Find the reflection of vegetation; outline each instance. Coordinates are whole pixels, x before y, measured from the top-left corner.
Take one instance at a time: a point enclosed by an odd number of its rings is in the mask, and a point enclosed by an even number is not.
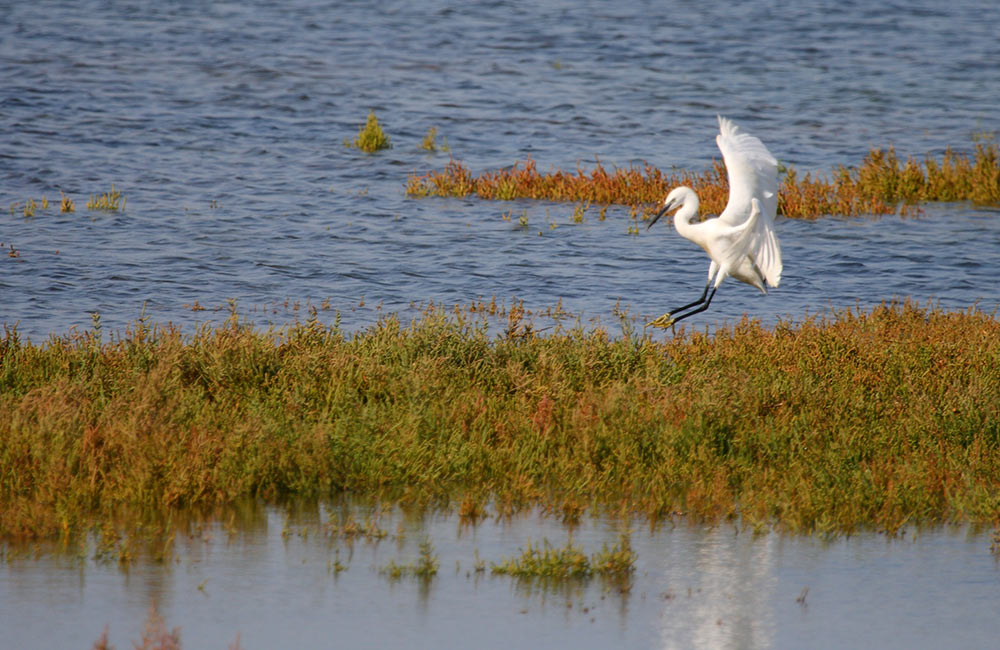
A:
[[[1000,167],[997,143],[988,139],[978,139],[972,158],[948,149],[940,161],[928,157],[923,164],[913,159],[900,161],[893,149],[872,149],[858,168],[837,167],[832,181],[806,174],[801,180],[794,169],[785,168],[779,189],[779,214],[796,218],[814,218],[825,215],[885,214],[897,212],[898,206],[930,201],[971,201],[984,204],[1000,204]],[[619,204],[631,206],[634,217],[641,208],[643,216],[651,213],[673,186],[688,185],[696,189],[704,212],[718,214],[724,209],[728,196],[728,182],[724,164],[718,160],[711,170],[698,174],[683,171],[667,174],[649,165],[608,171],[598,163],[590,172],[579,169],[573,174],[557,170],[541,174],[533,161],[529,160],[506,169],[485,172],[475,178],[461,162],[451,161],[443,170],[409,178],[406,192],[412,196],[478,196],[487,200],[540,199],[602,205]],[[578,209],[573,218],[583,217]]]
[[[987,525],[1000,520],[1000,371],[1000,322],[978,311],[947,312],[906,303],[780,322],[770,329],[748,319],[710,334],[684,331],[662,342],[633,332],[625,319],[621,336],[579,326],[539,333],[520,302],[505,306],[492,300],[449,313],[433,309],[408,325],[391,316],[354,335],[320,324],[315,313],[306,324],[261,332],[231,316],[226,324],[187,335],[140,320],[120,335],[88,330],[34,344],[7,328],[0,345],[0,539],[68,538],[127,511],[169,514],[184,506],[228,504],[243,498],[320,497],[341,492],[415,504],[450,503],[472,521],[489,504],[499,515],[535,506],[578,519],[582,507],[645,515],[654,520],[684,514],[697,521],[740,516],[748,525],[777,525],[793,531],[849,531],[863,525],[894,531],[905,522],[962,521]],[[360,523],[358,535],[378,534],[376,525]],[[338,538],[353,528],[345,521]]]
[[[154,606],[150,608],[148,616],[143,626],[141,642],[133,642],[132,646],[138,650],[180,650],[182,646],[181,641],[181,628],[167,629],[165,621]],[[102,635],[93,645],[94,650],[113,650],[114,646],[109,643],[108,636],[108,628],[106,627]],[[230,650],[240,650],[240,637],[237,632],[234,642],[229,645]]]

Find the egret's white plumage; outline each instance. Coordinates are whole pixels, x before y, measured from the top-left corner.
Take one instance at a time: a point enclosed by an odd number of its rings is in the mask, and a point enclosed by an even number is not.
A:
[[[720,132],[715,139],[725,161],[729,184],[729,200],[721,215],[698,223],[690,221],[698,214],[699,199],[691,188],[683,186],[675,188],[667,195],[661,208],[647,226],[651,227],[662,215],[676,209],[674,224],[679,234],[697,244],[708,254],[711,260],[706,287],[700,299],[676,309],[652,322],[656,326],[666,326],[707,308],[716,290],[728,276],[754,286],[766,294],[766,286],[778,287],[782,266],[780,247],[773,229],[777,206],[777,161],[758,138],[743,132],[729,119],[718,116]],[[691,307],[696,307],[689,312],[676,314]]]

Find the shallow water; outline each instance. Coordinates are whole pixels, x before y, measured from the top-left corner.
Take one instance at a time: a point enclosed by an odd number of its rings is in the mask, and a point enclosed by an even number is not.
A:
[[[562,547],[570,540],[589,555],[616,542],[623,523],[589,518],[573,529],[534,515],[462,526],[457,516],[386,514],[375,521],[389,535],[378,542],[332,540],[321,533],[323,524],[344,511],[319,506],[294,513],[268,507],[230,533],[221,526],[198,527],[177,538],[175,554],[163,565],[141,560],[128,567],[92,558],[47,554],[38,559],[11,554],[0,570],[0,620],[5,630],[5,648],[89,647],[108,624],[110,641],[121,648],[138,639],[150,605],[155,603],[168,628],[179,627],[185,647],[223,648],[240,634],[242,647],[345,647],[496,648],[549,646],[582,648],[635,647],[664,648],[991,647],[998,631],[995,613],[1000,606],[1000,569],[984,538],[959,529],[905,532],[894,540],[870,532],[831,541],[769,534],[757,536],[729,525],[707,528],[671,524],[652,531],[633,521],[631,543],[637,557],[631,588],[625,591],[600,580],[543,584],[490,574],[491,565],[519,555],[528,542]],[[420,541],[430,540],[440,565],[435,578],[394,580],[379,572],[389,564],[415,562]],[[338,574],[330,569],[335,559],[347,568]],[[366,511],[354,510],[356,521],[363,521]],[[476,573],[477,558],[487,570]]]
[[[38,342],[101,319],[105,332],[119,331],[141,315],[191,331],[198,323],[223,321],[234,298],[242,315],[260,325],[290,323],[317,306],[320,321],[361,329],[389,311],[410,318],[422,304],[522,299],[530,309],[561,305],[583,319],[614,323],[616,306],[651,317],[699,295],[708,265],[703,253],[664,225],[630,236],[626,211],[612,206],[603,222],[593,209],[576,225],[571,204],[406,198],[406,177],[442,168],[452,155],[478,173],[532,157],[540,169],[641,164],[703,170],[717,157],[715,114],[721,112],[761,138],[782,162],[807,173],[860,163],[870,146],[894,145],[901,156],[940,156],[947,146],[971,151],[974,134],[1000,130],[1000,16],[992,1],[853,3],[706,2],[669,8],[645,2],[419,3],[207,3],[42,2],[0,5],[0,199],[0,243],[0,292],[0,321]],[[987,536],[940,530],[892,541],[866,534],[832,542],[683,527],[632,537],[640,561],[635,587],[626,599],[595,584],[565,593],[527,592],[507,578],[465,578],[475,548],[489,561],[513,553],[529,539],[566,540],[558,524],[532,519],[457,536],[454,520],[434,520],[425,527],[442,558],[442,574],[429,585],[387,582],[375,569],[397,556],[393,542],[358,548],[348,571],[333,579],[326,545],[282,540],[275,510],[264,527],[180,549],[169,566],[137,561],[130,569],[50,554],[6,562],[0,587],[0,627],[13,647],[89,647],[107,622],[115,645],[128,646],[153,600],[192,647],[223,647],[240,631],[246,647],[330,644],[460,646],[708,647],[983,646],[995,637],[1000,590]],[[994,311],[999,304],[1000,222],[997,209],[938,203],[918,218],[779,220],[785,265],[781,286],[766,296],[730,280],[692,326],[701,329],[748,314],[766,321],[900,298]],[[375,111],[395,146],[371,156],[346,147],[371,110]],[[61,189],[76,200],[76,213],[61,215],[53,205],[26,219],[19,209],[28,198],[56,201]],[[114,184],[128,197],[124,213],[91,212],[84,204]],[[589,551],[614,538],[609,522],[596,522],[574,533]],[[451,150],[428,153],[419,144],[432,125]],[[808,586],[805,607],[794,600]]]

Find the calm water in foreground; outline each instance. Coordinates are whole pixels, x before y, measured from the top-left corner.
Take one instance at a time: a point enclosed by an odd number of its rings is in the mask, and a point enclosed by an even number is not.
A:
[[[621,523],[586,519],[572,531],[552,520],[529,516],[463,527],[456,516],[408,517],[396,511],[376,520],[389,535],[378,542],[332,540],[321,533],[323,523],[344,511],[318,506],[293,512],[263,507],[233,531],[210,525],[177,537],[175,556],[162,565],[141,560],[130,566],[64,555],[10,556],[0,569],[0,621],[4,629],[4,648],[88,648],[108,623],[110,640],[120,649],[139,639],[148,608],[154,602],[170,628],[179,626],[185,647],[223,648],[239,634],[244,648],[327,647],[509,648],[513,647],[634,648],[842,648],[846,647],[991,648],[1000,632],[1000,568],[983,538],[958,529],[906,532],[893,540],[870,532],[831,541],[771,534],[756,536],[727,524],[710,528],[666,525],[654,532],[635,523],[630,537],[637,556],[635,577],[627,594],[598,580],[544,585],[489,574],[490,565],[520,554],[528,542],[562,547],[570,539],[588,555],[617,541]],[[391,579],[379,571],[391,562],[406,564],[417,560],[419,542],[429,539],[441,565],[437,577]],[[336,560],[348,568],[337,574],[330,568]],[[485,562],[486,572],[475,572],[477,558]],[[361,509],[353,514],[360,523],[367,514]]]
[[[613,323],[616,303],[637,315],[656,315],[699,294],[708,266],[702,252],[665,226],[629,235],[627,212],[612,207],[602,223],[595,208],[575,224],[571,204],[406,198],[407,175],[442,168],[452,155],[478,173],[532,157],[540,169],[641,164],[702,170],[715,158],[715,113],[727,115],[761,138],[784,164],[819,174],[860,162],[871,146],[894,145],[901,156],[940,156],[948,145],[968,152],[974,135],[1000,131],[1000,15],[993,1],[850,3],[701,2],[666,7],[642,2],[335,3],[41,2],[0,5],[0,320],[36,342],[91,326],[91,313],[99,312],[106,332],[119,331],[141,314],[185,328],[224,320],[229,299],[257,325],[287,324],[317,306],[320,320],[356,330],[393,311],[407,319],[428,302],[467,304],[479,298],[521,299],[532,309],[561,304],[584,319]],[[405,544],[356,545],[348,570],[335,579],[327,569],[333,551],[315,537],[282,539],[282,513],[269,509],[248,529],[183,543],[167,566],[137,560],[129,569],[47,553],[9,559],[0,569],[0,647],[89,647],[107,622],[116,646],[128,647],[153,601],[191,647],[223,647],[241,632],[244,647],[304,646],[843,647],[988,647],[1000,632],[1000,576],[985,534],[936,530],[891,540],[869,533],[835,541],[736,534],[729,527],[634,531],[639,573],[627,597],[594,585],[539,591],[502,578],[468,576],[476,549],[488,563],[513,554],[530,539],[564,543],[567,532],[557,524],[533,518],[461,532],[452,518],[410,522]],[[931,204],[918,219],[779,221],[786,268],[780,287],[766,297],[732,281],[723,286],[710,311],[688,322],[701,329],[748,314],[766,321],[906,297],[954,308],[997,309],[1000,227],[997,208]],[[376,570],[391,560],[414,555],[419,535],[429,535],[441,560],[441,574],[428,584],[388,581]],[[371,156],[345,146],[374,109],[394,146]],[[84,204],[114,184],[128,197],[124,213],[91,212]],[[588,522],[573,534],[588,552],[616,536],[609,522]],[[76,199],[76,213],[61,214],[54,207],[23,217],[24,201],[59,198],[59,189]],[[432,125],[451,151],[424,152],[419,142]]]

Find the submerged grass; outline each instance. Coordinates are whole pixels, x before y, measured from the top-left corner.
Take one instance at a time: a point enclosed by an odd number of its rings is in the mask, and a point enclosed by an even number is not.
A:
[[[429,539],[426,539],[419,544],[420,557],[410,564],[400,564],[393,561],[380,569],[380,573],[392,580],[399,580],[405,577],[411,577],[426,581],[437,575],[439,567],[439,560]]]
[[[99,328],[34,345],[8,329],[0,346],[0,540],[71,537],[122,510],[165,512],[177,506],[223,504],[246,498],[314,497],[345,491],[416,503],[451,504],[473,518],[489,503],[501,513],[535,505],[570,518],[592,508],[659,519],[682,513],[696,521],[738,517],[748,524],[805,532],[842,532],[868,526],[893,532],[905,523],[959,521],[988,526],[1000,520],[1000,322],[980,311],[947,312],[906,302],[859,313],[850,310],[767,328],[749,319],[710,335],[684,331],[668,341],[577,327],[539,336],[512,308],[504,334],[489,335],[487,307],[464,316],[433,310],[406,326],[391,316],[353,335],[310,322],[264,333],[232,317],[226,325],[185,335],[171,327],[152,327],[143,320],[106,343]]]
[[[507,559],[492,565],[491,573],[495,575],[506,575],[523,579],[539,579],[554,580],[591,578],[596,576],[612,579],[621,580],[629,578],[634,571],[635,555],[631,548],[630,537],[626,534],[622,534],[617,544],[610,548],[605,543],[600,550],[588,558],[580,548],[568,542],[566,546],[559,548],[552,547],[546,538],[541,547],[532,545],[529,541],[519,557]]]
[[[970,201],[982,204],[1000,204],[1000,167],[997,144],[989,139],[978,139],[972,157],[948,149],[940,161],[928,157],[922,164],[911,158],[901,162],[893,149],[873,148],[857,168],[837,167],[831,180],[806,174],[802,179],[794,169],[787,169],[779,185],[778,213],[789,218],[815,218],[828,215],[890,214],[919,202],[940,201]],[[540,173],[532,159],[512,167],[475,176],[462,163],[452,160],[443,170],[409,178],[406,192],[411,196],[476,196],[492,200],[539,199],[601,205],[621,204],[632,207],[632,215],[649,216],[672,188],[678,185],[690,185],[699,195],[703,212],[718,214],[724,209],[728,196],[728,183],[724,163],[716,160],[711,170],[700,173],[681,171],[667,174],[650,165],[608,171],[598,162],[589,172],[579,167],[575,173],[558,170]]]

